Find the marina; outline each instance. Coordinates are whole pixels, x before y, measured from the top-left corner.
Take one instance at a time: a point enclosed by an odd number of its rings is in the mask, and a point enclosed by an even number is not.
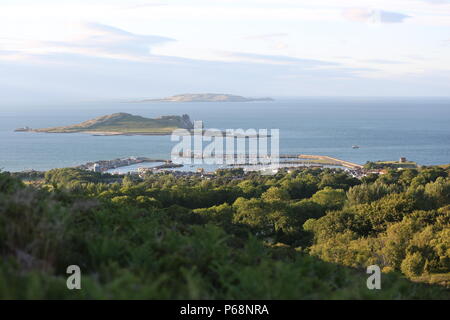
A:
[[[266,158],[262,159],[258,159],[255,155],[250,155],[244,156],[235,154],[233,155],[225,155],[216,163],[213,162],[218,158],[198,158],[190,157],[182,159],[183,163],[165,159],[155,159],[144,157],[131,157],[109,160],[103,160],[95,162],[91,162],[75,167],[77,168],[95,172],[117,174],[121,175],[128,174],[134,174],[141,175],[152,172],[162,172],[167,171],[179,174],[210,174],[222,169],[236,169],[241,168],[245,172],[260,172],[265,173],[269,172],[274,173],[280,169],[284,169],[288,170],[308,167],[313,168],[326,168],[345,169],[355,176],[361,176],[367,174],[362,165],[331,157],[320,155],[287,154],[281,155],[275,159]]]

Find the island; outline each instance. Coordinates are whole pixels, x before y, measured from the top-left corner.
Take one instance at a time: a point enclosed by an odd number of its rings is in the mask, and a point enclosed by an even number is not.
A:
[[[273,101],[273,99],[268,97],[260,98],[249,98],[241,96],[228,94],[201,93],[199,94],[181,94],[159,99],[146,99],[135,102],[243,102],[266,101]]]
[[[229,132],[226,130],[214,130],[194,128],[194,125],[189,116],[186,114],[179,116],[174,115],[162,116],[158,118],[146,118],[141,116],[124,113],[114,113],[114,114],[98,117],[75,125],[35,129],[28,127],[17,128],[15,132],[61,133],[85,133],[97,136],[132,135],[169,135],[173,134],[180,135],[185,135],[200,134],[206,136],[223,136],[241,138],[271,137],[267,134],[261,135],[259,133],[253,134],[249,134],[245,132]],[[185,129],[185,131],[173,133],[177,129]]]
[[[169,135],[176,129],[186,129],[191,130],[194,126],[189,116],[185,114],[181,116],[172,115],[164,116],[157,118],[147,118],[126,113],[114,113],[114,114],[98,117],[75,125],[38,129],[34,129],[27,127],[16,129],[15,132],[34,132],[57,133],[88,133],[96,135]]]

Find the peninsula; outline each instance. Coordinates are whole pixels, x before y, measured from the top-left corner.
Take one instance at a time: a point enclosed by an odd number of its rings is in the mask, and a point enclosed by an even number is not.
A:
[[[114,114],[98,117],[75,125],[37,129],[32,129],[27,127],[16,129],[16,133],[25,131],[32,132],[61,133],[90,133],[96,135],[166,135],[171,134],[173,130],[181,128],[186,129],[193,129],[193,124],[188,115],[177,116],[175,115],[164,116],[157,118],[147,118],[126,113],[114,113]]]
[[[241,102],[264,101],[273,101],[273,99],[268,97],[260,98],[249,98],[241,96],[228,94],[201,93],[199,94],[181,94],[159,99],[146,99],[136,102]]]

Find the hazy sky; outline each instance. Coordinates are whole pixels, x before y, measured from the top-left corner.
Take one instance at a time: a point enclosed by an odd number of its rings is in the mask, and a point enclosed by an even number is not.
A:
[[[106,0],[0,0],[0,103],[22,100],[101,99],[156,97],[189,92],[218,92],[257,96],[419,96],[450,96],[450,0],[189,0]]]

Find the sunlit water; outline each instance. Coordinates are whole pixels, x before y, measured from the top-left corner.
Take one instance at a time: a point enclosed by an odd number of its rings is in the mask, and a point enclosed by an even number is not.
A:
[[[0,169],[8,171],[39,170],[80,165],[87,162],[133,156],[143,156],[158,159],[170,159],[171,148],[177,143],[170,140],[170,136],[94,136],[86,134],[57,134],[12,132],[16,128],[26,126],[37,128],[75,124],[95,117],[118,112],[126,112],[147,117],[189,114],[192,120],[203,120],[206,127],[222,129],[233,128],[280,129],[280,154],[312,154],[327,155],[362,164],[369,160],[396,160],[402,156],[424,165],[450,163],[450,99],[432,98],[304,98],[293,100],[279,100],[272,102],[232,103],[151,103],[146,104],[111,102],[79,103],[54,106],[32,105],[24,106],[0,105]],[[351,145],[359,145],[361,149],[353,149]]]

